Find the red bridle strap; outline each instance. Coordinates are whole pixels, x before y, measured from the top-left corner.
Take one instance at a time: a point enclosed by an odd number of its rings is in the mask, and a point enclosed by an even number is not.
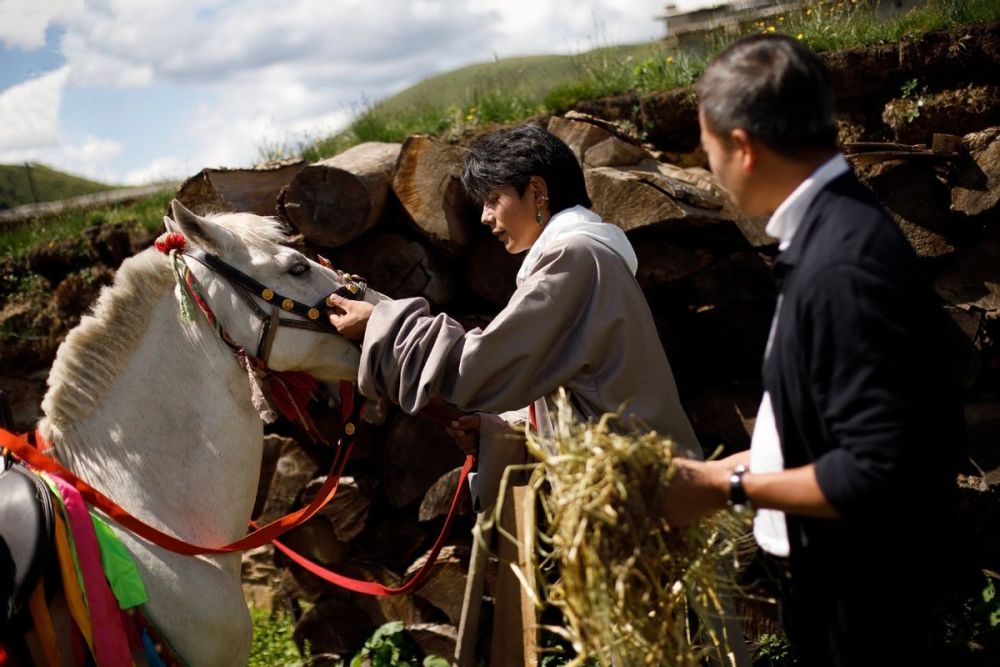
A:
[[[304,523],[317,514],[335,496],[342,472],[349,458],[354,440],[350,438],[336,457],[326,480],[312,501],[306,506],[280,518],[230,544],[220,547],[209,547],[192,544],[166,533],[134,517],[116,503],[78,477],[55,460],[39,451],[51,446],[37,430],[35,436],[38,449],[29,442],[25,436],[18,436],[0,428],[0,447],[5,448],[34,468],[59,476],[77,489],[86,501],[132,532],[156,545],[173,552],[186,555],[221,554],[252,549],[267,544],[286,532]]]
[[[343,576],[313,562],[276,540],[272,543],[289,558],[312,574],[332,584],[358,593],[375,596],[384,596],[408,593],[421,585],[434,565],[451,529],[464,483],[475,462],[475,457],[471,454],[466,457],[452,501],[442,529],[423,564],[410,580],[397,587],[388,587],[376,582],[364,581]]]

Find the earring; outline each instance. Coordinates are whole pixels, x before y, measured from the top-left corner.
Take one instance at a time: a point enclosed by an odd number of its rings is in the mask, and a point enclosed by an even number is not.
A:
[[[543,194],[536,194],[536,223],[540,225],[544,224],[542,212],[542,204],[548,200],[547,196]]]

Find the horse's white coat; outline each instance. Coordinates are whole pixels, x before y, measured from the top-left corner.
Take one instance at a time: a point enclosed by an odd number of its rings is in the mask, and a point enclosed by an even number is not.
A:
[[[55,453],[68,467],[140,519],[189,542],[218,547],[244,536],[257,487],[262,445],[262,424],[251,402],[247,374],[198,311],[192,323],[181,318],[177,288],[167,258],[150,248],[122,264],[113,286],[104,289],[95,308],[68,337],[58,351],[43,404],[42,432],[55,443]],[[193,667],[244,665],[250,645],[251,624],[240,586],[240,555],[190,557],[173,554],[117,529],[135,557],[149,594],[148,614],[183,660]],[[305,259],[300,253],[279,244],[283,237],[275,222],[245,213],[204,219],[195,216],[175,203],[169,226],[277,292],[311,304],[341,285],[335,273]],[[281,327],[274,342],[269,365],[276,370],[307,370],[323,381],[355,378],[359,351],[337,335]],[[224,280],[190,259],[188,264],[207,291],[207,300],[227,332],[249,351],[255,350],[260,323]],[[309,269],[302,277],[289,274],[292,265],[308,262]]]

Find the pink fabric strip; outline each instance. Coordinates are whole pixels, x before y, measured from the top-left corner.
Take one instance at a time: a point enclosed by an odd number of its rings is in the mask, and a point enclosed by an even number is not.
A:
[[[133,663],[126,635],[121,621],[120,610],[104,575],[96,534],[84,501],[79,491],[56,475],[51,475],[61,494],[75,544],[78,562],[83,580],[91,622],[97,663],[103,667],[131,667]]]

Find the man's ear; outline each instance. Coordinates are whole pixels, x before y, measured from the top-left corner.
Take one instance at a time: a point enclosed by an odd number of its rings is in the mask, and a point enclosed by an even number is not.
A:
[[[734,148],[737,153],[736,157],[740,165],[745,172],[752,172],[756,166],[760,156],[758,143],[742,128],[736,128],[731,131],[730,136],[730,140]]]

